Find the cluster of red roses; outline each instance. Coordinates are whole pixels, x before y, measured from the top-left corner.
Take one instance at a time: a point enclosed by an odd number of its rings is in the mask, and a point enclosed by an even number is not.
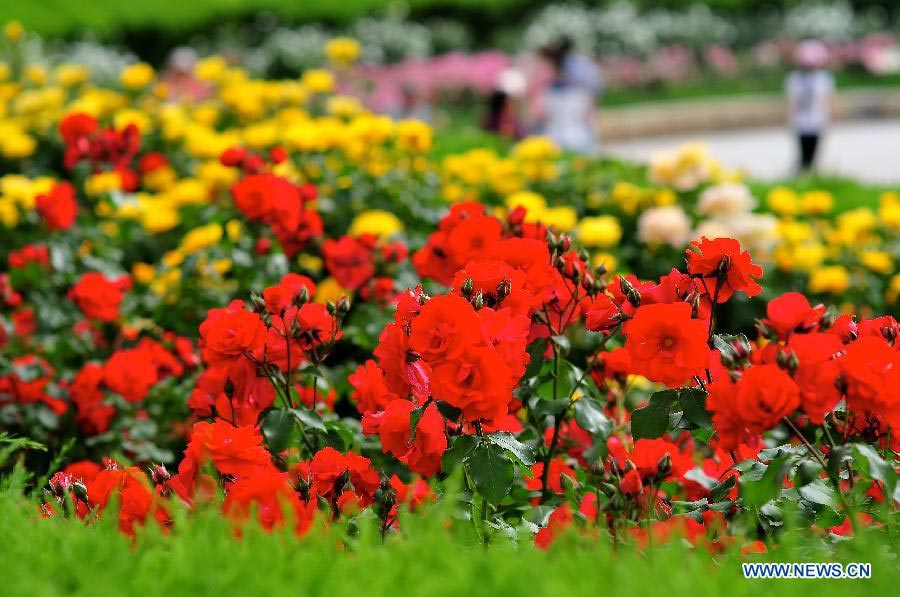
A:
[[[358,292],[363,301],[374,301],[383,304],[394,298],[396,292],[394,279],[387,270],[391,264],[398,264],[406,261],[408,254],[406,245],[398,241],[383,243],[375,235],[363,234],[358,236],[345,235],[336,240],[328,239],[322,243],[321,250],[326,268],[343,289],[353,292]]]
[[[800,408],[814,425],[821,425],[842,399],[846,402],[842,420],[833,419],[842,435],[866,435],[872,442],[889,438],[888,428],[897,429],[900,424],[900,355],[895,340],[900,332],[900,322],[889,316],[856,321],[849,315],[829,316],[822,305],[814,307],[800,293],[788,293],[771,301],[767,307],[767,317],[759,324],[761,335],[757,349],[745,356],[745,366],[732,365],[728,374],[719,375],[709,387],[710,395],[708,407],[712,412],[721,447],[734,446],[744,438],[756,436],[770,429]],[[891,441],[894,449],[900,446],[895,436]]]
[[[317,195],[317,188],[311,184],[298,185],[265,169],[265,161],[259,156],[239,147],[234,147],[225,151],[220,158],[223,165],[241,167],[244,173],[243,177],[231,187],[231,194],[236,206],[248,221],[258,221],[269,227],[278,239],[285,254],[292,257],[304,248],[309,242],[323,235],[323,222],[314,205]],[[276,151],[270,158],[274,165],[285,158]]]
[[[292,391],[304,395],[303,388],[291,382],[292,372],[306,362],[320,363],[341,336],[339,321],[346,312],[346,302],[329,306],[308,301],[315,292],[315,284],[308,277],[292,273],[284,276],[278,285],[265,289],[262,295],[254,297],[253,310],[248,310],[242,300],[233,301],[228,307],[211,310],[200,327],[201,356],[207,365],[187,403],[198,417],[217,416],[239,425],[255,425],[261,413],[273,405],[280,391],[284,400],[293,405]]]
[[[313,280],[293,272],[249,300],[210,310],[200,328],[200,353],[205,366],[188,401],[195,418],[186,452],[174,476],[156,466],[152,484],[134,470],[108,464],[105,470],[66,470],[50,484],[56,506],[73,499],[80,514],[103,509],[114,491],[130,501],[118,513],[124,532],[151,518],[166,522],[164,496],[176,496],[187,504],[210,500],[220,488],[226,493],[222,512],[240,524],[255,511],[265,529],[283,525],[289,515],[304,533],[322,507],[334,517],[376,507],[386,528],[395,524],[397,503],[430,500],[432,478],[445,471],[447,451],[459,440],[472,440],[474,446],[502,436],[508,449],[535,449],[540,458],[517,457],[527,468],[517,490],[535,505],[557,504],[534,539],[542,547],[571,525],[606,526],[615,535],[621,521],[648,520],[653,524],[626,528],[639,544],[681,534],[693,543],[716,549],[727,544],[726,521],[737,508],[739,463],[761,458],[762,434],[784,423],[789,429],[829,423],[838,433],[895,449],[898,441],[890,433],[900,422],[898,322],[891,317],[859,320],[829,313],[793,292],[771,300],[756,339],[716,334],[717,309],[736,294],[759,295],[762,270],[734,239],[701,239],[687,251],[685,272],[676,268],[653,282],[626,275],[612,282],[602,267],[592,271],[568,239],[527,221],[521,208],[502,220],[489,215],[480,203],[455,204],[411,261],[420,275],[447,286],[447,292],[430,296],[421,286],[393,295],[393,282],[378,291],[380,267],[406,259],[405,247],[366,236],[324,241],[322,252],[327,269],[344,287],[397,305],[391,321],[383,328],[372,356],[347,377],[363,434],[378,437],[381,450],[413,475],[409,486],[396,475],[383,477],[367,457],[302,430],[326,429],[314,411],[337,395],[319,395],[318,372],[342,335],[339,325],[351,307],[346,300],[325,305],[309,301],[316,291]],[[176,343],[177,359],[160,344],[144,338],[132,348],[115,351],[105,366],[87,364],[70,386],[73,399],[88,422],[103,420],[103,411],[91,411],[101,387],[139,402],[159,377],[180,374],[175,365],[188,362]],[[658,436],[638,437],[636,411],[629,412],[624,399],[630,376],[636,375],[681,393],[709,397],[702,409],[715,434],[703,452],[690,430],[668,431],[669,411],[664,411]],[[295,186],[263,170],[263,163],[245,154],[226,158],[252,171],[231,191],[246,217],[267,222],[278,234],[281,218],[303,203]],[[101,322],[115,319],[122,296],[121,283],[88,273],[72,290],[71,297],[87,316]],[[559,396],[559,361],[570,354],[568,336],[590,335],[588,370]],[[283,416],[301,426],[302,444],[272,446]],[[725,504],[690,517],[675,513],[674,497]],[[531,375],[552,379],[552,396],[542,396]],[[250,179],[261,195],[251,202],[239,188]],[[600,389],[598,402],[581,385],[587,377]],[[553,362],[553,368],[529,368],[532,359]],[[534,446],[514,438],[528,427]],[[312,375],[313,385],[297,382]]]
[[[140,187],[140,176],[133,168],[133,160],[140,150],[141,140],[140,132],[134,124],[129,124],[120,130],[110,127],[102,128],[96,117],[77,111],[64,117],[59,126],[59,132],[66,145],[64,151],[64,165],[69,171],[82,162],[87,162],[94,173],[109,167],[120,175],[122,190],[132,192]]]

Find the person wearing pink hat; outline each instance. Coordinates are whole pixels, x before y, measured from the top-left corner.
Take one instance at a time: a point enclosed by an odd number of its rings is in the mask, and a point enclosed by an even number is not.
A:
[[[794,55],[794,59],[797,69],[788,74],[785,83],[785,89],[788,101],[788,112],[790,125],[798,140],[798,170],[804,173],[813,167],[821,138],[831,119],[831,103],[835,88],[834,78],[827,68],[829,53],[827,47],[819,40],[805,40],[797,46]]]

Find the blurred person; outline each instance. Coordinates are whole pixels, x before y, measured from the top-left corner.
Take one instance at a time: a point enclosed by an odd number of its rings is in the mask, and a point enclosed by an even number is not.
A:
[[[501,72],[497,87],[487,98],[487,109],[482,124],[483,128],[506,138],[515,140],[523,137],[523,128],[520,121],[519,112],[519,99],[525,91],[526,83],[524,76],[519,70],[510,68]]]
[[[583,153],[595,153],[598,149],[595,97],[601,87],[600,79],[589,75],[588,63],[573,59],[571,41],[565,37],[542,48],[541,55],[550,67],[552,73],[549,84],[540,95],[535,112],[540,133],[547,136],[563,149]]]
[[[213,86],[198,79],[193,72],[199,58],[196,51],[189,47],[182,46],[174,49],[168,57],[166,68],[161,75],[160,79],[166,85],[170,99],[177,100],[185,99],[196,101],[207,99],[212,96],[214,90]]]
[[[835,83],[832,74],[825,68],[829,57],[827,48],[822,42],[815,40],[806,40],[798,45],[794,54],[794,59],[797,69],[789,73],[785,82],[785,90],[788,102],[789,121],[798,141],[798,172],[806,172],[813,168],[817,151],[824,133],[830,123],[832,110],[832,100],[835,89]]]

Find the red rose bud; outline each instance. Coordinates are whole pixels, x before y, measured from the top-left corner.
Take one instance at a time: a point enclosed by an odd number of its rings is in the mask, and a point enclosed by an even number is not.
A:
[[[271,149],[269,154],[269,158],[272,163],[278,164],[283,162],[287,160],[287,153],[281,146],[276,146]]]
[[[431,393],[430,385],[431,371],[431,367],[420,358],[412,362],[406,364],[406,370],[407,380],[415,397],[422,401],[427,400]]]
[[[272,244],[270,239],[266,237],[260,237],[255,244],[254,250],[257,255],[264,255],[268,254],[271,249]]]
[[[239,167],[244,161],[247,156],[247,153],[245,149],[239,146],[235,146],[227,149],[220,155],[220,161],[223,165],[231,167]]]
[[[642,481],[639,473],[635,468],[625,473],[621,483],[620,488],[623,494],[633,496],[639,495],[643,489]]]

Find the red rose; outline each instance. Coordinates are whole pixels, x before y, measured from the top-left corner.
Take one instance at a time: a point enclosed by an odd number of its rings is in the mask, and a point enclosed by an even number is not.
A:
[[[61,136],[66,143],[71,145],[75,143],[80,139],[92,134],[98,127],[98,122],[94,117],[84,113],[73,113],[67,115],[60,121],[59,130]]]
[[[54,185],[48,195],[38,195],[36,199],[36,210],[45,221],[50,231],[65,230],[72,226],[77,216],[78,208],[74,189],[70,183],[63,182]]]
[[[719,446],[724,449],[733,449],[741,443],[747,435],[758,435],[777,425],[782,419],[795,411],[800,405],[800,391],[795,382],[781,369],[774,365],[761,365],[752,367],[744,371],[739,381],[735,382],[726,374],[710,385],[707,407],[713,414],[713,421],[720,439]]]
[[[357,410],[362,414],[383,410],[389,402],[396,401],[399,397],[390,391],[386,385],[384,373],[373,360],[368,360],[357,368],[355,372],[348,377],[348,381],[354,390],[350,398],[356,403]]]
[[[755,296],[761,292],[761,287],[755,279],[763,275],[762,267],[753,263],[749,252],[742,251],[738,241],[728,238],[708,239],[704,237],[699,241],[692,241],[692,245],[696,250],[687,249],[688,271],[693,275],[702,277],[701,281],[711,300],[716,299],[720,303],[725,302],[737,291],[743,291],[749,296]],[[719,286],[717,296],[715,289]],[[721,277],[721,282],[716,281]]]
[[[836,335],[821,333],[795,334],[791,336],[788,346],[798,360],[799,365],[794,373],[794,380],[799,387],[802,407],[814,424],[821,425],[827,413],[834,409],[841,398],[837,385],[840,369],[837,360],[845,346]]]
[[[246,354],[263,346],[266,339],[266,326],[258,314],[245,310],[243,301],[234,301],[226,308],[217,308],[209,311],[206,318],[199,328],[204,361],[211,366],[226,365]]]
[[[627,337],[625,347],[629,354],[633,372],[654,381],[664,383],[670,387],[678,387],[693,377],[704,374],[709,350],[707,346],[707,330],[702,321],[691,318],[691,307],[686,303],[673,303],[641,306],[636,311],[633,319],[629,321],[626,330]]]
[[[588,330],[596,332],[607,331],[612,330],[617,324],[619,320],[618,316],[620,312],[618,307],[609,296],[603,293],[600,293],[592,298],[587,298],[583,300],[582,309],[585,315],[585,326]]]
[[[272,467],[270,454],[263,445],[263,438],[254,426],[234,426],[224,421],[218,420],[212,423],[200,422],[195,424],[191,433],[191,439],[185,451],[185,456],[200,464],[209,460],[219,472],[226,475],[249,476],[261,469]]]
[[[356,238],[344,235],[339,240],[327,239],[322,245],[322,254],[327,269],[341,286],[350,290],[355,290],[361,287],[371,279],[375,272],[374,237],[362,238]]]
[[[838,360],[845,386],[845,396],[850,410],[871,413],[881,418],[883,422],[895,425],[900,424],[900,353],[883,339],[875,336],[868,336],[854,341],[846,347],[846,354]]]
[[[481,341],[481,322],[473,307],[463,298],[453,295],[444,295],[433,298],[424,304],[421,311],[411,325],[409,340],[410,347],[432,366],[457,356],[467,347]]]
[[[103,368],[103,381],[108,388],[124,397],[128,402],[138,402],[144,399],[152,386],[158,381],[157,369],[146,351],[137,349],[115,351]]]
[[[410,415],[416,407],[412,402],[405,400],[395,400],[387,404],[383,412],[365,414],[362,423],[364,432],[368,435],[378,434],[381,441],[383,453],[390,453],[407,465],[410,471],[427,478],[440,471],[442,457],[447,448],[447,441],[443,425],[443,420],[436,406],[432,402],[425,410],[417,425],[415,439],[410,444],[411,428]]]
[[[300,536],[310,528],[316,509],[316,504],[314,500],[307,504],[301,501],[291,485],[288,473],[282,473],[272,467],[260,469],[250,476],[237,480],[229,486],[222,508],[223,514],[240,525],[247,521],[254,510],[263,528],[268,531],[281,527],[285,521],[285,507],[288,507],[295,524],[295,532]]]
[[[121,276],[112,280],[107,279],[103,274],[96,272],[91,272],[83,275],[75,285],[71,288],[68,296],[74,302],[87,318],[105,322],[115,321],[119,314],[119,307],[127,290],[131,289],[131,279],[127,276]]]
[[[798,332],[804,333],[816,329],[825,311],[824,305],[811,306],[807,298],[802,294],[795,292],[788,292],[772,300],[767,304],[766,311],[767,317],[762,320],[763,324],[778,334],[778,338],[785,339],[793,333]]]
[[[444,360],[433,368],[432,381],[432,394],[435,399],[444,401],[461,410],[464,418],[469,421],[487,420],[491,421],[506,414],[508,405],[512,398],[512,374],[500,356],[491,348],[471,344],[452,360]]]

